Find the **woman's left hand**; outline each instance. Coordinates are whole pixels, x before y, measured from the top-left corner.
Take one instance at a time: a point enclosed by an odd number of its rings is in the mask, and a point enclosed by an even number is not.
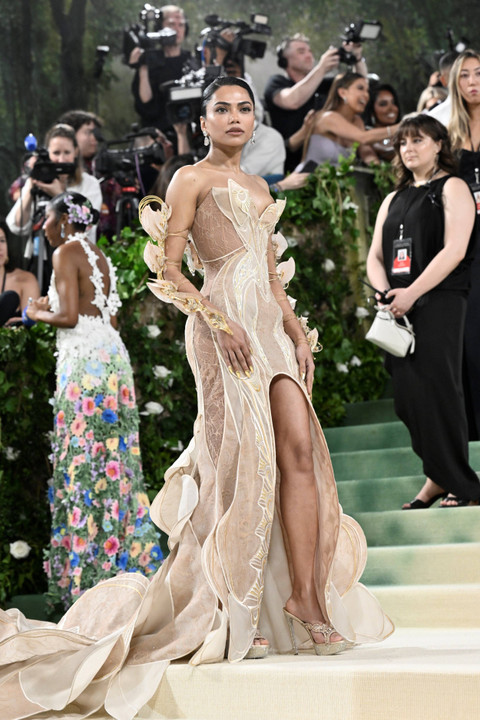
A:
[[[307,342],[301,342],[296,347],[296,358],[298,363],[301,376],[305,383],[308,394],[311,396],[313,387],[314,371],[314,361],[312,352],[310,346]]]
[[[401,317],[410,311],[417,299],[411,292],[410,288],[396,288],[388,291],[386,298],[390,300],[390,304],[385,307],[389,310],[394,314],[395,317]]]
[[[33,320],[36,321],[38,320],[38,312],[43,311],[49,311],[49,301],[47,295],[36,300],[29,301],[26,310],[26,316]]]

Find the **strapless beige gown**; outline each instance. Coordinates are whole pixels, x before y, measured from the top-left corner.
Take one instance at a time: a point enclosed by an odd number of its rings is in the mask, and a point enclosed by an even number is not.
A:
[[[318,495],[319,529],[315,576],[319,602],[326,617],[343,636],[355,643],[379,641],[393,632],[393,626],[369,591],[359,582],[366,560],[366,542],[361,528],[339,506],[331,461],[322,430],[299,375],[293,344],[283,330],[282,313],[270,290],[266,259],[267,245],[284,204],[271,204],[260,215],[246,190],[230,180],[227,188],[212,188],[198,208],[192,230],[193,242],[206,271],[203,292],[223,312],[247,330],[253,350],[254,371],[250,378],[231,375],[222,358],[214,334],[200,314],[190,315],[186,327],[186,348],[198,391],[198,415],[190,444],[166,474],[165,484],[152,506],[152,520],[169,535],[170,554],[151,581],[137,574],[123,574],[86,591],[57,625],[26,620],[17,610],[0,611],[0,717],[5,720],[35,716],[45,718],[85,717],[103,706],[116,720],[130,720],[154,693],[169,661],[184,657],[194,664],[224,661],[226,649],[229,661],[241,661],[250,647],[257,627],[269,639],[273,652],[289,652],[291,643],[282,608],[291,591],[291,570],[278,497],[281,476],[277,466],[268,388],[279,374],[292,378],[308,401]]]

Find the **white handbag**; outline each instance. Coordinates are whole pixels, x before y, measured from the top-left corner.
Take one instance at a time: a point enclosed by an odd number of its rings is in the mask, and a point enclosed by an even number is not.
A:
[[[366,339],[393,355],[397,357],[405,357],[408,353],[413,354],[415,347],[415,335],[412,324],[405,315],[402,319],[405,324],[396,320],[392,312],[383,308],[376,306],[377,311],[373,322],[366,335]]]

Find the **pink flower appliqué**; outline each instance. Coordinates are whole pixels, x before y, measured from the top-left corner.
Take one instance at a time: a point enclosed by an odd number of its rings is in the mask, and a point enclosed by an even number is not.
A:
[[[90,397],[87,397],[83,399],[82,404],[82,412],[87,416],[91,416],[94,414],[96,406],[95,405],[94,399]]]
[[[80,397],[81,393],[81,389],[77,382],[70,382],[66,389],[66,396],[69,401],[74,402]]]
[[[112,461],[108,462],[105,471],[107,476],[112,480],[117,480],[120,476],[120,465],[118,461]]]
[[[138,560],[138,564],[143,567],[145,567],[150,561],[150,556],[148,553],[144,552],[139,556]]]
[[[73,551],[78,554],[83,553],[86,549],[87,545],[87,541],[83,538],[76,535],[74,535],[73,540]]]
[[[104,407],[111,410],[116,411],[118,406],[116,398],[112,395],[110,395],[105,397],[104,402]]]
[[[83,414],[79,413],[71,424],[70,428],[73,435],[79,436],[82,435],[86,427],[86,423],[83,419]]]
[[[119,505],[118,500],[115,499],[112,504],[111,509],[111,516],[116,520],[120,519],[119,518]]]
[[[131,491],[132,487],[132,483],[130,482],[126,482],[125,480],[121,480],[120,483],[120,492],[123,496],[127,494]]]
[[[123,404],[128,405],[130,401],[130,391],[128,387],[124,384],[123,384],[120,389],[120,399]]]
[[[120,544],[118,538],[114,536],[110,536],[104,543],[103,545],[105,552],[108,556],[112,556],[116,554],[119,548]]]
[[[65,414],[63,410],[60,410],[57,415],[56,418],[56,423],[58,428],[61,428],[65,427]]]
[[[81,511],[79,507],[75,506],[71,514],[70,519],[70,524],[75,527],[79,524],[81,517]]]
[[[105,451],[105,447],[103,443],[104,442],[95,442],[92,448],[92,456],[94,457],[101,452],[104,453]]]

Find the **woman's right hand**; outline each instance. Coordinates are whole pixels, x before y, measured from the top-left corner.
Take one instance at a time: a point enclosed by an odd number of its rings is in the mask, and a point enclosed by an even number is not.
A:
[[[227,366],[236,374],[242,372],[247,375],[251,372],[252,366],[251,344],[246,331],[238,324],[228,319],[227,320],[230,330],[232,331],[232,335],[221,330],[217,331],[217,341]]]
[[[66,190],[67,182],[67,176],[64,175],[65,179],[56,178],[50,183],[44,183],[37,180],[33,180],[33,185],[41,190],[44,194],[48,194],[49,196],[54,197],[61,194]]]

